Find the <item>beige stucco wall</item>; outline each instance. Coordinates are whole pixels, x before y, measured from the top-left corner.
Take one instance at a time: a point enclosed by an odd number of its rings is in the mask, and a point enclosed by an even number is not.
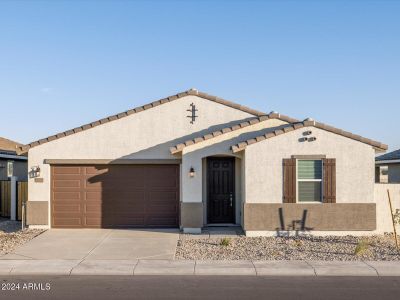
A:
[[[236,224],[242,224],[242,209],[244,200],[243,193],[243,182],[245,179],[242,172],[243,166],[242,153],[234,155],[231,150],[231,146],[242,141],[256,136],[267,129],[274,130],[287,124],[288,123],[277,119],[269,119],[259,123],[239,129],[193,145],[184,148],[182,152],[182,201],[186,203],[203,203],[203,222],[207,225],[207,195],[206,158],[212,156],[235,156],[235,214]],[[189,177],[189,171],[192,166],[197,174],[193,177]]]
[[[268,127],[272,130],[279,128],[288,123],[277,119],[270,119],[265,121],[234,131],[216,137],[184,148],[182,152],[182,186],[184,186],[182,197],[184,202],[202,202],[203,200],[202,194],[204,177],[202,173],[206,171],[203,165],[202,159],[210,156],[227,155],[242,158],[242,153],[232,155],[231,146],[237,143],[260,134],[260,131],[265,131]],[[192,166],[196,172],[196,176],[192,178],[187,175]],[[242,194],[241,190],[237,190],[237,200]],[[241,171],[237,167],[236,172]],[[238,177],[244,177],[239,174]]]
[[[391,198],[393,210],[400,209],[400,184],[382,184],[376,183],[374,189],[374,196],[376,204],[377,212],[377,233],[393,232],[393,227],[390,208],[389,203],[387,191],[389,191]],[[400,225],[397,225],[398,234],[400,232]]]
[[[170,102],[96,127],[29,149],[29,166],[40,166],[43,183],[36,183],[30,178],[29,183],[29,201],[50,201],[50,166],[42,162],[46,159],[170,159],[177,158],[170,154],[169,148],[200,134],[205,134],[236,123],[240,120],[246,120],[253,116],[245,112],[195,96],[189,96]],[[187,110],[191,102],[196,105],[198,119],[191,125]]]
[[[374,201],[374,164],[375,152],[372,147],[345,137],[312,127],[306,127],[253,144],[245,149],[245,174],[246,178],[245,191],[246,203],[282,203],[283,185],[283,173],[282,162],[284,158],[289,158],[293,155],[324,155],[328,158],[336,158],[336,203],[369,203]],[[313,142],[300,142],[299,139],[303,137],[302,133],[306,131],[312,131],[312,135],[318,139]]]

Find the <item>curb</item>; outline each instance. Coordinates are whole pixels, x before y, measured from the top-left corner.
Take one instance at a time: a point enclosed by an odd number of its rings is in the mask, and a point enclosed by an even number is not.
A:
[[[328,276],[400,276],[400,261],[242,261],[208,261],[168,260],[57,260],[0,260],[0,275],[6,276],[19,275],[62,275],[66,276],[85,275],[124,275],[131,276],[154,275],[174,275],[243,276],[309,276],[313,277]]]

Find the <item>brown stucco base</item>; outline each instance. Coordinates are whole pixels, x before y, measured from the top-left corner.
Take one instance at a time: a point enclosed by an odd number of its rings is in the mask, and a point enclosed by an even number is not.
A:
[[[27,225],[48,225],[48,202],[46,201],[27,201],[26,205]]]
[[[244,230],[249,231],[254,231],[299,230],[332,231],[370,231],[376,229],[376,207],[375,203],[355,203],[313,204],[272,204],[246,203],[244,206]]]
[[[182,201],[181,206],[181,227],[184,228],[202,228],[203,226],[203,203],[183,203]]]

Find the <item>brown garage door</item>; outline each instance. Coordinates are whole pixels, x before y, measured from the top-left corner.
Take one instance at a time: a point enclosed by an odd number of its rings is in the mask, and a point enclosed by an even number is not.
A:
[[[93,228],[124,227],[177,227],[179,223],[179,165],[84,165],[58,165],[51,167],[51,212],[52,228],[80,228],[84,227]]]

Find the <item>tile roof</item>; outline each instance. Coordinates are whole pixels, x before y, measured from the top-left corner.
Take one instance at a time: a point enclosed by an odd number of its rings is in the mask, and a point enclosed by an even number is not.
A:
[[[175,154],[181,152],[185,147],[202,142],[203,141],[222,135],[229,132],[235,131],[248,126],[256,124],[269,119],[277,119],[291,123],[297,122],[299,121],[290,117],[273,112],[269,114],[253,118],[247,121],[241,122],[228,127],[226,127],[208,134],[199,136],[176,145],[170,148],[171,154]]]
[[[283,134],[305,127],[310,126],[325,130],[363,143],[370,145],[378,150],[387,150],[388,146],[379,142],[368,139],[334,127],[308,119],[307,119],[302,122],[293,123],[286,127],[271,132],[269,131],[262,135],[242,142],[235,145],[231,147],[231,151],[235,153],[244,150],[248,146],[261,141]]]
[[[0,152],[1,150],[9,152],[10,151],[14,153],[12,154],[15,154],[17,150],[17,147],[23,146],[19,143],[2,137],[0,137]]]
[[[19,153],[23,153],[36,146],[61,138],[98,126],[115,120],[120,119],[139,112],[150,109],[157,106],[185,97],[189,95],[193,95],[236,109],[246,112],[255,116],[260,116],[265,115],[265,113],[246,107],[224,99],[201,92],[195,89],[190,89],[190,90],[155,101],[145,105],[134,108],[124,112],[101,119],[88,124],[77,127],[73,129],[56,134],[30,143],[19,147],[18,150]]]
[[[375,158],[376,161],[380,161],[395,160],[400,160],[400,149],[393,151],[380,156]]]

